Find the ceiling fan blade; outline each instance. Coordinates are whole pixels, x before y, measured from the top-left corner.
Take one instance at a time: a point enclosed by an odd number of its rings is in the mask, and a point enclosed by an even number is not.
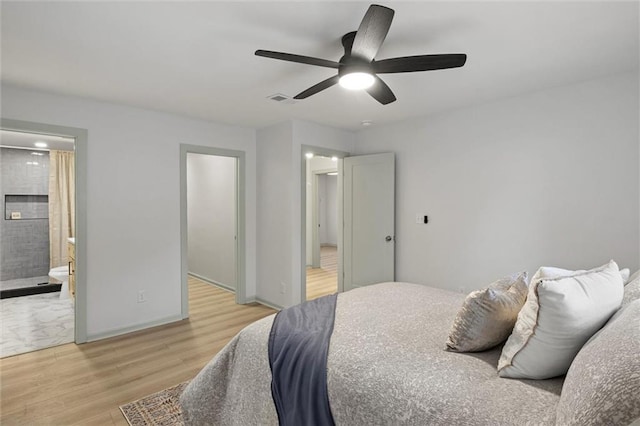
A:
[[[389,30],[394,14],[394,10],[380,5],[371,5],[367,11],[357,31],[351,50],[352,55],[369,61],[373,60],[381,46]]]
[[[339,63],[337,62],[323,59],[293,54],[272,51],[260,50],[256,50],[255,55],[270,58],[287,61],[330,68],[339,68]]]
[[[375,73],[398,73],[424,71],[462,67],[466,61],[466,54],[438,54],[436,55],[423,55],[402,57],[387,59],[379,61],[374,61],[372,65]]]
[[[304,99],[315,94],[332,86],[338,83],[339,79],[338,74],[325,80],[305,90],[294,97],[294,99]]]
[[[395,101],[397,99],[393,93],[383,80],[376,76],[375,77],[375,82],[371,87],[366,90],[372,97],[382,104],[386,105]]]

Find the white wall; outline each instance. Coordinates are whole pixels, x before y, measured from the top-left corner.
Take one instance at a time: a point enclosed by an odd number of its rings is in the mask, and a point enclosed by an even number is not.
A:
[[[324,177],[326,184],[326,222],[324,226],[326,233],[326,238],[324,243],[332,245],[337,245],[338,220],[337,189],[337,176],[333,175],[327,175]]]
[[[231,289],[236,289],[236,238],[236,158],[201,154],[187,153],[187,208],[188,238],[188,272]]]
[[[302,198],[305,183],[303,179],[304,159],[301,146],[305,145],[348,152],[352,151],[355,140],[355,133],[331,128],[313,123],[295,120],[258,130],[257,135],[257,148],[259,160],[257,169],[258,193],[257,203],[258,209],[258,250],[260,254],[257,266],[257,295],[259,299],[276,306],[289,306],[302,301],[303,274],[302,263],[305,255]]]
[[[319,215],[319,239],[321,245],[337,245],[337,176],[324,174],[318,176]]]
[[[479,288],[502,276],[516,271],[527,270],[531,276],[541,264],[570,268],[592,268],[614,258],[621,267],[640,268],[640,210],[638,73],[615,76],[382,127],[373,127],[358,134],[356,154],[395,151],[397,176],[396,212],[396,279],[464,291]],[[414,222],[416,213],[429,214],[429,224],[421,225]]]
[[[327,208],[326,204],[327,200],[327,194],[326,175],[318,175],[318,186],[317,190],[318,194],[318,222],[319,226],[318,233],[319,242],[321,245],[326,243],[327,237],[327,231],[326,227],[327,221]]]
[[[261,300],[277,306],[288,306],[291,302],[292,264],[291,254],[292,250],[292,218],[293,214],[292,201],[293,188],[298,186],[291,180],[292,148],[292,124],[288,122],[257,131],[257,204],[259,213],[257,219],[257,251],[260,255],[257,260],[257,296]]]
[[[180,318],[181,309],[179,168],[181,143],[246,151],[246,275],[248,296],[255,295],[256,221],[255,130],[229,126],[157,112],[78,98],[62,96],[2,85],[2,116],[6,118],[88,129],[87,226],[87,331],[89,339]],[[137,303],[137,290],[146,290],[147,303]]]

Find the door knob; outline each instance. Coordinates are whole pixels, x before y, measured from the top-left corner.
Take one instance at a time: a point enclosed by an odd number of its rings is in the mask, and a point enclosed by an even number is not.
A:
[[[389,236],[389,235],[385,237],[385,241],[388,242],[392,241],[393,237],[392,239],[392,236]]]

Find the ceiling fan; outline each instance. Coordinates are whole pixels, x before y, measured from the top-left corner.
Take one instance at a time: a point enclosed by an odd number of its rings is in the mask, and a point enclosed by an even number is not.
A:
[[[466,63],[466,54],[444,54],[411,56],[377,60],[375,58],[389,30],[395,10],[375,4],[369,7],[357,31],[347,33],[342,38],[342,44],[345,52],[338,62],[324,59],[279,52],[263,50],[256,50],[255,55],[270,58],[305,64],[337,69],[339,73],[297,94],[293,99],[304,99],[330,87],[338,83],[345,88],[355,90],[364,89],[375,99],[383,105],[393,102],[397,99],[391,90],[376,74],[425,71],[461,67]]]

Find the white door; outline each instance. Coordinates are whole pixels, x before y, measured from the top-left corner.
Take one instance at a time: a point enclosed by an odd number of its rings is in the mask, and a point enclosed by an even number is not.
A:
[[[348,157],[344,159],[344,237],[343,241],[344,277],[344,291],[367,285],[394,280],[394,259],[395,237],[394,229],[395,197],[395,166],[393,153]]]

